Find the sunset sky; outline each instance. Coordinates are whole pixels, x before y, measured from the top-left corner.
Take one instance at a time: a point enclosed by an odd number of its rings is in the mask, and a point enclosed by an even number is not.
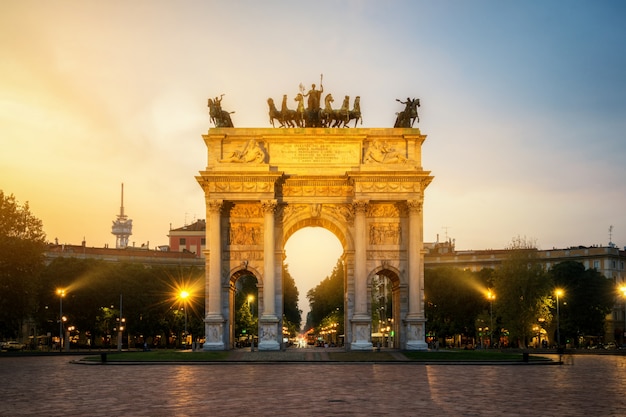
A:
[[[48,240],[99,247],[116,244],[110,228],[120,208],[120,183],[125,183],[125,212],[133,221],[132,244],[166,245],[168,230],[205,217],[203,193],[193,177],[206,166],[206,149],[201,137],[210,127],[206,99],[225,93],[222,106],[231,112],[235,127],[269,127],[266,99],[296,95],[299,84],[318,83],[323,72],[324,90],[338,97],[360,95],[364,127],[393,127],[395,113],[403,109],[395,98],[418,97],[421,101],[419,129],[428,136],[423,148],[423,166],[436,177],[426,191],[424,215],[425,241],[455,239],[457,249],[503,248],[516,236],[527,236],[541,248],[608,244],[611,224],[613,243],[626,247],[626,3],[622,1],[494,1],[470,0],[418,1],[160,1],[156,0],[52,1],[8,0],[0,4],[0,189],[29,204],[34,215],[42,220]],[[297,280],[314,273],[317,282],[330,273],[341,250],[337,241],[322,234],[304,238],[287,253],[290,270]],[[322,273],[309,266],[298,270],[295,264],[302,257],[326,267]],[[339,253],[320,263],[321,250],[333,245]]]

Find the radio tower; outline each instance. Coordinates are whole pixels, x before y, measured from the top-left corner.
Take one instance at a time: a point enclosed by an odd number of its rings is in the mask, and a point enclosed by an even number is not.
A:
[[[132,219],[128,219],[128,218],[124,213],[124,186],[122,182],[121,187],[121,203],[120,212],[118,216],[117,215],[117,220],[113,221],[112,232],[116,237],[116,248],[122,249],[127,247],[128,245],[129,236],[132,235]]]

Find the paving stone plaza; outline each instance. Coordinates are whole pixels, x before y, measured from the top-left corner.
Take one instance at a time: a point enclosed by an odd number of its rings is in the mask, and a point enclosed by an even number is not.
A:
[[[69,362],[77,357],[61,356],[35,357],[0,357],[0,416],[248,416],[436,416],[626,416],[626,356],[575,355],[564,357],[565,365],[430,365],[414,363],[330,363],[321,361],[244,363],[117,365],[78,365]]]

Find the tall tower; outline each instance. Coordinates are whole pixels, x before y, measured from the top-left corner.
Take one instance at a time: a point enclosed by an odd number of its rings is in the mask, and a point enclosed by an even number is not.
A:
[[[129,236],[132,235],[132,219],[128,219],[128,218],[124,213],[124,186],[122,182],[121,187],[121,203],[120,212],[118,216],[117,215],[117,220],[113,221],[112,232],[116,237],[116,248],[126,248],[128,245]]]

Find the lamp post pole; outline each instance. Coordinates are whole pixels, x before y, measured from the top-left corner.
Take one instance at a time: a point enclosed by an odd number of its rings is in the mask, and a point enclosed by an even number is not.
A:
[[[493,332],[493,301],[495,298],[495,294],[490,290],[488,290],[487,297],[489,299],[490,303],[490,342],[489,347],[492,348],[492,344],[493,342],[492,338]]]
[[[57,293],[59,296],[60,303],[59,316],[59,350],[62,351],[63,341],[63,311],[62,300],[65,294],[65,290],[63,289],[57,289]]]
[[[185,346],[186,349],[187,347],[187,298],[188,298],[190,294],[187,290],[184,290],[180,292],[180,298],[181,298],[183,302],[184,318],[184,334],[183,338]]]
[[[624,328],[622,331],[622,346],[626,347],[626,285],[622,285],[620,288],[624,297]]]
[[[559,298],[563,293],[563,291],[559,289],[558,288],[555,292],[557,304],[557,349],[560,349],[560,317],[559,302]]]
[[[117,350],[121,352],[123,345],[123,339],[124,323],[125,321],[123,317],[123,297],[121,293],[120,295],[120,307],[119,318],[118,329],[117,346]]]

